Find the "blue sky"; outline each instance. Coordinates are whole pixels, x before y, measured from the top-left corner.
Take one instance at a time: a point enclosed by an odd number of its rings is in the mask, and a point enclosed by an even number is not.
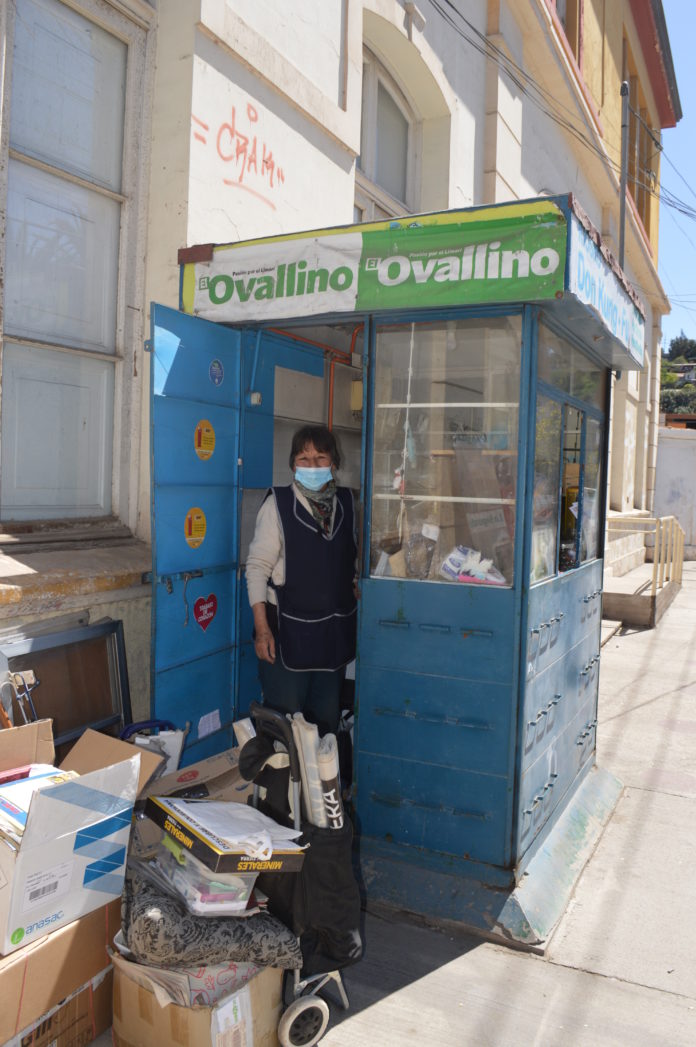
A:
[[[663,131],[663,150],[661,177],[663,187],[696,210],[696,95],[696,63],[694,55],[694,16],[696,8],[692,0],[663,0],[663,4],[683,115],[676,128]],[[663,286],[672,304],[672,313],[663,319],[663,342],[666,351],[671,340],[683,331],[688,337],[696,339],[696,220],[679,213],[662,202],[660,208],[659,271]]]

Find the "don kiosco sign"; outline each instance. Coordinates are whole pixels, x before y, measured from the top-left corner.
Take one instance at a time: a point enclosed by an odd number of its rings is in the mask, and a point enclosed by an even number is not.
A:
[[[633,360],[642,367],[644,362],[645,323],[643,317],[622,284],[616,272],[606,263],[598,246],[574,215],[570,217],[568,290],[595,313],[612,334],[628,351]]]

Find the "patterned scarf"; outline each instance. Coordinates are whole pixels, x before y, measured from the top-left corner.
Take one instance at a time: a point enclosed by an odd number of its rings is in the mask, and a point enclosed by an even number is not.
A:
[[[337,485],[335,480],[331,480],[321,491],[312,491],[295,479],[294,483],[300,493],[305,497],[309,504],[314,519],[326,535],[330,533],[335,494]]]

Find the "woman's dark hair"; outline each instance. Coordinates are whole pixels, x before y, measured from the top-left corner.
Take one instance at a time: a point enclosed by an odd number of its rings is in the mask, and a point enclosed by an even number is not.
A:
[[[331,431],[325,426],[317,425],[318,426],[306,425],[295,432],[292,439],[289,461],[290,469],[294,467],[295,459],[304,449],[307,444],[311,443],[318,452],[330,455],[332,463],[336,468],[340,468],[340,454],[335,437]]]

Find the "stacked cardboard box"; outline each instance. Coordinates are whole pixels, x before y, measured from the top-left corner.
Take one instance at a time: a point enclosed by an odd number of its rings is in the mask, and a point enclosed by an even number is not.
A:
[[[0,1042],[14,1046],[28,1043],[56,1047],[77,1047],[88,1043],[112,1024],[112,968],[108,949],[120,925],[120,899],[134,800],[163,762],[161,757],[137,753],[132,746],[90,730],[79,740],[60,767],[77,772],[78,777],[33,794],[20,843],[0,838],[0,971]],[[36,763],[54,764],[53,728],[50,721],[42,721],[0,731],[0,771]]]
[[[115,1047],[151,1047],[162,1044],[176,1044],[182,1047],[217,1047],[221,1044],[233,1044],[245,1047],[278,1047],[277,1028],[282,1009],[282,971],[266,967],[240,990],[222,998],[212,1006],[181,1006],[168,1001],[159,984],[150,978],[147,967],[114,955],[114,993],[113,1040]]]
[[[245,1047],[278,1047],[277,1028],[282,1010],[282,970],[264,968],[238,991],[228,994],[208,1005],[183,1005],[181,984],[192,982],[188,972],[164,971],[126,959],[116,953],[113,957],[114,971],[113,1040],[116,1047],[151,1047],[155,1044],[175,1043],[181,1047],[206,1047],[229,1043]],[[131,847],[134,854],[142,858],[154,851],[161,838],[166,818],[162,817],[164,806],[153,797],[176,797],[180,799],[219,800],[245,803],[252,787],[241,777],[238,766],[239,749],[231,749],[153,781],[144,791],[137,806],[151,817],[137,817]],[[214,977],[216,968],[203,968],[197,972],[199,981]],[[203,845],[203,835],[196,837],[196,844]]]
[[[120,926],[120,900],[114,901],[0,959],[0,998],[4,1002],[0,1012],[0,1044],[50,1044],[56,1047],[70,1047],[74,1044],[87,1044],[111,1025],[111,960],[107,949]]]

